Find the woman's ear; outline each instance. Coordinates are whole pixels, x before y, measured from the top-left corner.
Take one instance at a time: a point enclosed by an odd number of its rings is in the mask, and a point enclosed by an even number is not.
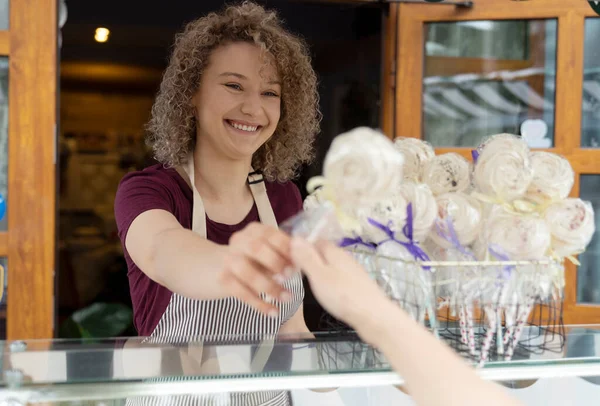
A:
[[[193,114],[196,121],[197,123],[198,119],[198,110],[199,100],[198,93],[200,92],[196,92],[192,97],[190,102],[193,110]]]

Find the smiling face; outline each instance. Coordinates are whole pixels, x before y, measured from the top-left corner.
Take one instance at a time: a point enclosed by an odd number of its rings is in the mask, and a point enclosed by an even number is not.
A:
[[[197,141],[201,148],[206,148],[213,154],[232,160],[251,160],[252,156],[274,133],[279,121],[281,109],[281,85],[273,61],[265,57],[257,46],[251,43],[239,42],[219,47],[212,52],[209,63],[202,75],[199,90],[192,100],[196,109],[197,127]]]

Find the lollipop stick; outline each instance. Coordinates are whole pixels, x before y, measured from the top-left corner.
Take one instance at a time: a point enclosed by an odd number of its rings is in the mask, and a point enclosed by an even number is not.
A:
[[[504,339],[503,341],[504,345],[508,345],[510,340],[514,333],[515,329],[515,319],[517,315],[517,305],[515,301],[513,301],[506,311],[506,325],[507,329],[504,335]]]
[[[461,337],[461,341],[464,345],[468,345],[467,331],[466,326],[466,313],[465,306],[460,304],[459,317],[460,333]]]
[[[527,303],[519,312],[516,329],[511,343],[505,356],[505,360],[508,361],[511,359],[518,344],[519,339],[523,332],[524,326],[528,319],[530,314],[533,307],[534,300],[531,298],[527,300]]]
[[[467,320],[468,342],[470,354],[474,356],[476,352],[475,349],[474,325],[473,318],[473,308],[471,303],[466,303]]]
[[[495,334],[497,326],[496,317],[496,313],[491,306],[486,306],[484,309],[486,317],[488,318],[488,330],[485,337],[482,347],[479,366],[481,367],[487,361],[491,344]]]
[[[500,307],[496,312],[497,322],[496,339],[497,351],[500,355],[504,354],[504,349],[502,333],[502,310]]]

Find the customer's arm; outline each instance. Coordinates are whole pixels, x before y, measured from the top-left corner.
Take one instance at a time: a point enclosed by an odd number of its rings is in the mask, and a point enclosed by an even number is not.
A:
[[[415,322],[403,311],[385,297],[380,289],[369,277],[362,267],[346,253],[331,244],[321,242],[315,247],[303,240],[295,239],[292,244],[292,255],[295,265],[303,269],[319,302],[332,314],[355,328],[363,340],[378,348],[384,353],[394,369],[404,378],[408,390],[419,406],[481,405],[496,406],[518,405],[519,403],[498,386],[480,379],[472,368],[448,347],[438,340],[423,327]]]

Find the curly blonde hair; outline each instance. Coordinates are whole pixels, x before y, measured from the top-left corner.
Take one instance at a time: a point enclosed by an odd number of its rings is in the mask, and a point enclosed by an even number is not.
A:
[[[185,163],[189,152],[194,148],[196,135],[196,122],[192,100],[198,89],[203,72],[207,65],[212,51],[222,45],[234,42],[253,42],[272,56],[282,83],[281,104],[281,117],[273,136],[254,153],[252,160],[254,169],[261,170],[267,180],[287,181],[294,177],[299,167],[313,158],[313,141],[319,130],[320,114],[318,106],[317,77],[312,67],[307,45],[300,39],[286,31],[276,13],[251,2],[244,2],[239,5],[227,7],[219,13],[211,13],[188,24],[182,33],[177,35],[170,62],[164,74],[158,95],[153,106],[150,120],[147,127],[149,144],[152,148],[156,159],[168,168]]]

